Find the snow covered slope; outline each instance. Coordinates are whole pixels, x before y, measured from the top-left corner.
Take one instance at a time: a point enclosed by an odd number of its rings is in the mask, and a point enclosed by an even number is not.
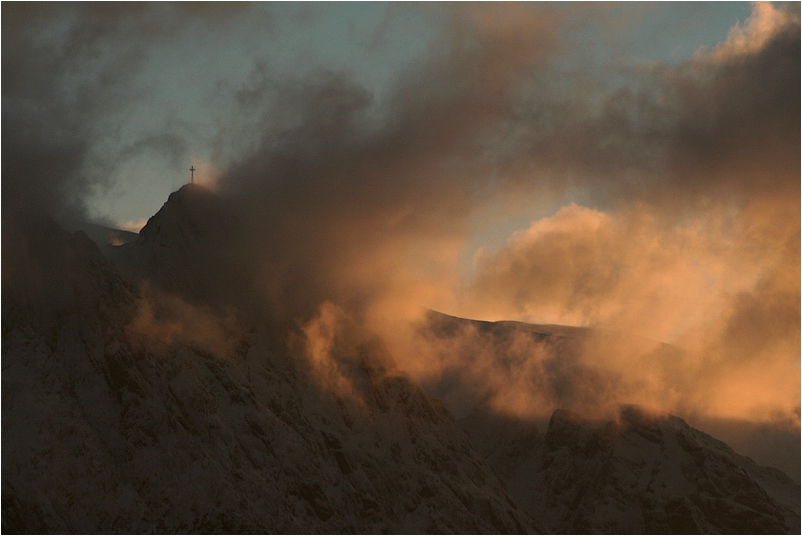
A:
[[[201,305],[210,299],[209,283],[230,277],[226,263],[227,218],[211,192],[189,186],[174,194],[133,243],[118,248],[112,264],[83,232],[71,234],[49,221],[30,223],[4,252],[2,319],[2,523],[3,532],[222,533],[257,532],[393,533],[650,532],[799,532],[799,487],[778,471],[763,468],[674,417],[649,415],[628,408],[615,423],[588,422],[564,411],[556,412],[546,427],[497,414],[486,404],[488,392],[468,396],[470,375],[459,375],[472,367],[470,348],[455,347],[457,360],[445,368],[451,381],[419,386],[396,367],[384,344],[353,323],[326,340],[325,348],[310,347],[307,331],[219,317],[219,310]],[[491,334],[501,367],[522,357],[511,332],[524,330],[529,338],[545,341],[570,365],[575,342],[586,331],[576,328],[482,322],[479,332]],[[431,334],[448,338],[455,323],[471,321],[449,318],[431,325]],[[160,292],[144,293],[139,282],[150,281]],[[452,408],[425,392],[439,392]]]
[[[759,466],[750,459],[739,455],[725,444],[689,426],[681,419],[668,415],[651,415],[634,407],[624,407],[617,421],[589,422],[574,414],[560,410],[554,413],[543,436],[532,424],[511,419],[505,422],[477,412],[463,420],[463,424],[474,436],[477,445],[507,484],[511,496],[527,512],[556,533],[725,533],[799,533],[800,486],[778,470]]]
[[[104,253],[122,245],[135,241],[139,237],[138,233],[87,222],[82,222],[71,224],[63,224],[66,230],[74,232],[79,230],[84,232]]]
[[[234,533],[239,532],[406,532],[531,532],[537,528],[516,509],[499,481],[446,410],[394,368],[379,343],[341,344],[354,366],[346,373],[355,390],[347,395],[321,385],[310,364],[269,333],[258,328],[246,331],[228,353],[216,354],[190,344],[173,343],[154,348],[145,344],[131,327],[139,298],[86,236],[49,227],[46,236],[33,237],[44,246],[26,253],[30,270],[16,274],[13,293],[3,294],[2,404],[2,520],[4,532],[162,532]]]
[[[568,394],[567,404],[582,399],[572,394],[580,387],[571,384],[571,378],[600,377],[576,359],[591,329],[503,322],[481,322],[430,312],[422,334],[432,340],[440,352],[459,352],[459,360],[441,356],[445,365],[442,375],[426,381],[426,388],[450,401],[477,449],[505,482],[511,496],[521,508],[553,532],[570,533],[798,533],[800,529],[800,485],[777,469],[760,466],[748,457],[741,456],[724,443],[690,426],[680,418],[666,414],[653,414],[632,406],[625,406],[615,421],[589,420],[576,413],[557,409],[548,422],[515,417],[497,409],[505,388],[490,381],[477,382],[476,369],[488,377],[495,366],[503,379],[519,376],[521,371],[536,377],[522,379],[533,388],[547,392],[549,402]],[[648,359],[670,359],[677,349],[664,344],[644,356]],[[530,368],[523,366],[535,353],[539,366]]]
[[[137,239],[114,249],[110,256],[126,278],[133,281],[147,281],[168,292],[176,293],[188,299],[208,301],[223,280],[239,280],[235,275],[237,259],[228,258],[227,254],[231,251],[227,246],[235,237],[230,229],[231,219],[226,216],[226,208],[213,192],[199,185],[189,184],[171,194],[163,206],[147,223],[141,230]]]

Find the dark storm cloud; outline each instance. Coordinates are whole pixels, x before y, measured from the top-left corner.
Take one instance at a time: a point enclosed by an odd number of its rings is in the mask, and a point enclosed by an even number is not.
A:
[[[228,17],[237,15],[246,8],[241,4],[65,3],[35,3],[13,2],[2,5],[3,141],[2,145],[3,197],[4,218],[21,211],[39,211],[61,218],[85,218],[84,206],[94,184],[103,184],[120,160],[151,144],[147,139],[135,141],[119,155],[103,153],[110,139],[118,139],[125,127],[121,125],[123,113],[142,97],[130,86],[155,45],[170,43],[174,33],[190,24],[212,24],[223,28]],[[172,136],[169,144],[159,144],[162,151],[185,152],[184,144]]]
[[[221,241],[219,265],[237,266],[235,275],[210,275],[221,296],[246,295],[280,319],[317,323],[336,315],[362,320],[386,337],[402,365],[422,376],[444,372],[405,345],[401,320],[416,316],[419,304],[450,303],[463,314],[606,325],[680,343],[703,358],[687,361],[683,373],[663,370],[665,362],[632,363],[617,346],[603,355],[589,346],[576,362],[585,376],[557,368],[543,369],[541,377],[551,377],[552,396],[538,402],[542,412],[567,399],[604,395],[603,403],[651,401],[675,408],[704,407],[721,414],[749,415],[758,407],[796,408],[793,382],[765,389],[768,398],[731,399],[747,377],[771,385],[798,365],[793,356],[798,345],[799,243],[798,159],[799,23],[794,15],[774,10],[716,49],[703,51],[681,67],[653,66],[626,73],[632,87],[606,94],[588,85],[557,92],[555,19],[549,12],[516,5],[512,11],[462,5],[451,13],[451,24],[423,61],[409,65],[382,103],[344,74],[322,71],[306,78],[278,80],[262,65],[236,95],[242,118],[227,125],[219,153],[239,155],[218,181],[236,238]],[[479,256],[478,270],[461,300],[456,296],[458,263],[472,213],[507,188],[535,198],[543,188],[563,193],[585,192],[608,212],[570,205],[513,237],[498,254]],[[734,334],[769,325],[779,340],[739,354],[709,350],[733,348]],[[594,374],[618,379],[607,389],[577,387]],[[524,411],[515,400],[532,385],[522,383],[506,405]],[[485,367],[469,374],[493,382]],[[758,35],[753,30],[768,20],[770,29]]]
[[[707,73],[710,79],[699,81],[680,79],[678,93],[682,99],[677,122],[670,131],[672,135],[670,158],[676,165],[673,175],[688,184],[712,182],[714,186],[742,194],[761,196],[766,194],[799,195],[800,115],[800,41],[799,18],[780,27],[762,48],[757,51],[714,60]]]
[[[464,236],[466,219],[473,205],[472,192],[484,180],[481,159],[475,157],[478,137],[508,112],[523,78],[542,61],[553,45],[554,35],[550,19],[522,6],[513,8],[514,12],[492,10],[485,6],[456,9],[445,37],[434,45],[432,57],[405,70],[387,101],[375,107],[372,95],[340,73],[321,72],[301,80],[275,80],[263,69],[257,69],[251,82],[236,95],[244,113],[262,118],[257,147],[228,170],[220,179],[221,194],[235,198],[247,220],[247,244],[261,244],[254,255],[271,302],[308,312],[324,300],[346,301],[355,307],[416,276],[410,263],[439,264],[432,251]],[[254,123],[245,121],[245,131],[251,134]]]
[[[84,169],[89,151],[96,135],[95,126],[98,116],[109,111],[110,106],[119,93],[125,66],[132,67],[131,58],[120,58],[120,62],[107,63],[98,71],[86,72],[87,63],[102,56],[104,42],[108,42],[113,25],[102,10],[87,10],[82,16],[75,13],[75,8],[63,4],[41,5],[10,3],[3,6],[2,68],[3,72],[3,198],[4,212],[34,208],[50,212],[80,212],[91,182]]]
[[[693,203],[701,196],[723,197],[774,194],[793,195],[799,192],[798,176],[800,116],[800,62],[799,15],[770,7],[752,17],[762,17],[760,24],[773,24],[767,35],[751,35],[744,30],[742,40],[761,41],[749,48],[736,49],[724,43],[717,50],[698,53],[694,59],[675,68],[660,64],[633,68],[611,65],[611,70],[626,86],[604,94],[595,80],[583,78],[582,72],[569,75],[572,83],[565,87],[565,77],[549,76],[548,70],[534,76],[534,88],[513,116],[509,135],[501,144],[506,150],[499,165],[515,173],[517,165],[530,171],[529,180],[556,181],[555,188],[575,187],[591,193],[595,200],[611,205],[636,199],[665,205],[674,211],[678,205]]]
[[[54,243],[49,217],[64,223],[87,220],[86,203],[97,188],[107,187],[113,171],[127,160],[149,150],[174,159],[186,153],[186,142],[173,132],[155,131],[133,135],[127,122],[131,111],[148,96],[137,91],[134,81],[156,45],[173,45],[182,28],[225,28],[228,20],[239,17],[245,8],[242,4],[66,3],[38,3],[12,2],[2,4],[2,190],[3,290],[23,284],[24,276],[49,273],[44,256],[38,253]],[[59,275],[59,282],[81,277],[79,273]]]
[[[534,4],[457,4],[437,12],[445,24],[425,55],[402,70],[386,95],[375,95],[341,72],[318,71],[309,76],[280,78],[263,63],[256,63],[250,80],[234,91],[213,148],[221,173],[215,207],[204,222],[217,229],[192,267],[192,275],[213,291],[214,299],[267,310],[273,317],[305,323],[308,338],[341,317],[363,321],[386,337],[397,358],[418,375],[438,374],[437,367],[404,352],[402,322],[417,315],[418,306],[447,302],[459,309],[459,263],[475,212],[510,193],[537,206],[544,190],[562,200],[578,194],[593,201],[596,210],[571,205],[512,237],[500,253],[479,255],[477,276],[468,284],[462,313],[491,311],[509,318],[552,313],[564,322],[616,321],[629,330],[677,334],[687,323],[702,319],[693,329],[712,335],[707,339],[686,337],[700,350],[753,326],[772,325],[783,340],[780,351],[794,350],[799,292],[799,16],[788,11],[757,5],[755,21],[717,48],[703,52],[679,67],[656,65],[625,69],[611,64],[607,86],[559,65],[573,44],[562,39],[559,10]],[[212,22],[222,17],[215,6],[153,5],[58,5],[53,11],[3,4],[3,209],[26,206],[29,199],[52,213],[79,212],[88,193],[118,161],[119,155],[97,155],[96,147],[110,131],[109,114],[131,98],[127,83],[155,42],[167,42],[176,25]],[[545,407],[580,393],[581,378],[594,377],[580,355],[575,371],[546,366],[554,396],[537,402]],[[740,377],[716,386],[715,407],[724,409],[751,369],[738,367],[721,353],[687,370],[737,370]],[[179,137],[162,134],[133,143],[122,157],[159,146],[176,153],[186,148]],[[755,349],[772,367],[764,383],[787,374],[790,360],[767,346]],[[660,370],[645,370],[665,400],[675,404],[678,395]],[[711,400],[693,398],[718,378],[700,380],[680,393],[701,406]],[[590,353],[616,375],[633,373],[633,366]],[[588,390],[615,399],[603,381]],[[236,29],[210,24],[220,33]],[[222,99],[230,86],[220,82]],[[517,407],[513,389],[508,407]],[[650,390],[633,394],[648,399]]]

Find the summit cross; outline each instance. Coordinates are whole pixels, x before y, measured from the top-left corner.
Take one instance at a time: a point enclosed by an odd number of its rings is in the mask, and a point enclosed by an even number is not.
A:
[[[194,172],[195,170],[194,165],[189,168],[189,169],[191,172],[191,183],[194,183]]]

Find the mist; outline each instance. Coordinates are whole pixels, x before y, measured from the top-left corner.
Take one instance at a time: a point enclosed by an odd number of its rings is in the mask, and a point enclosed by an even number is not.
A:
[[[618,87],[587,83],[586,75],[564,69],[566,50],[580,54],[563,30],[566,24],[592,24],[591,16],[544,5],[455,5],[435,10],[441,29],[426,51],[395,75],[386,93],[376,94],[345,73],[321,69],[295,77],[278,76],[264,63],[255,63],[246,83],[233,88],[210,141],[209,186],[217,197],[205,219],[218,232],[193,267],[193,279],[214,292],[195,296],[174,287],[144,298],[131,329],[145,340],[191,340],[225,352],[227,340],[192,334],[235,331],[233,317],[292,325],[313,365],[328,376],[345,353],[335,351],[340,317],[370,334],[342,336],[381,340],[399,368],[425,383],[456,364],[430,357],[444,350],[419,335],[426,307],[470,318],[576,325],[633,334],[658,344],[669,343],[686,351],[678,362],[640,359],[649,352],[597,341],[584,343],[569,363],[550,362],[538,346],[520,347],[522,371],[554,379],[550,387],[515,380],[516,374],[496,372],[481,343],[469,344],[471,360],[462,364],[478,392],[503,392],[497,408],[520,415],[542,415],[559,406],[591,407],[650,401],[671,412],[764,422],[789,418],[799,424],[800,285],[800,31],[798,7],[755,4],[752,16],[717,47],[702,49],[682,65],[651,64],[617,70]],[[155,150],[174,160],[188,155],[186,131],[173,125],[125,147],[129,152],[104,152],[122,105],[142,99],[127,85],[150,49],[219,18],[243,16],[238,9],[182,21],[183,14],[143,5],[129,13],[82,6],[58,45],[39,44],[20,27],[41,24],[42,10],[4,6],[3,128],[4,287],[15,284],[8,267],[16,214],[39,211],[60,220],[90,217],[86,205],[94,189],[106,187],[109,171],[134,152]],[[501,241],[470,252],[477,216],[492,206],[521,206],[542,215]],[[144,38],[133,34],[133,24],[164,16],[163,22]],[[153,300],[164,300],[171,324],[154,324]],[[107,45],[122,54],[122,62],[99,53]]]
[[[638,74],[636,85],[602,97],[574,92],[550,103],[532,97],[558,98],[547,90],[558,43],[559,16],[548,10],[522,10],[511,27],[497,10],[460,6],[437,50],[402,74],[380,117],[372,113],[371,95],[342,76],[329,73],[288,85],[263,79],[256,85],[275,99],[287,124],[273,121],[257,149],[220,177],[218,187],[248,213],[245,234],[264,246],[255,254],[256,280],[276,314],[309,320],[323,303],[334,303],[386,339],[401,366],[423,378],[443,372],[415,353],[414,331],[402,323],[418,320],[423,306],[479,319],[508,319],[613,329],[676,345],[689,352],[674,375],[667,374],[661,361],[645,362],[633,369],[615,348],[589,344],[580,362],[628,378],[618,397],[613,383],[597,390],[616,403],[653,401],[672,411],[759,420],[799,414],[799,61],[798,14],[757,5],[751,20],[733,30],[728,40],[673,69],[661,64]],[[462,277],[461,255],[469,240],[471,217],[486,204],[510,196],[530,195],[535,205],[541,190],[565,199],[579,189],[594,206],[570,203],[512,235],[501,249],[476,253],[474,277]],[[546,412],[566,400],[534,401]],[[484,372],[475,381],[495,382]],[[506,390],[520,389],[506,378]]]

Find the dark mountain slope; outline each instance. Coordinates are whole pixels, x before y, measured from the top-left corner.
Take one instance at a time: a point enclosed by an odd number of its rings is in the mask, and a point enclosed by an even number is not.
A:
[[[3,295],[3,445],[3,532],[199,532],[203,533],[264,532],[531,532],[534,525],[514,508],[495,475],[476,453],[449,413],[396,370],[381,346],[368,340],[357,343],[335,341],[336,350],[353,365],[339,375],[355,388],[342,393],[321,379],[308,359],[261,329],[246,330],[229,353],[218,354],[190,344],[148,345],[131,326],[139,298],[85,236],[50,229],[49,245],[29,254],[28,263],[40,269],[18,274],[16,292]]]
[[[187,186],[172,196],[135,242],[117,248],[113,265],[83,233],[68,234],[51,221],[30,221],[4,234],[2,377],[2,520],[4,532],[324,533],[717,532],[797,532],[799,528],[799,487],[778,471],[761,467],[673,416],[651,416],[630,407],[615,423],[590,422],[560,410],[546,427],[497,414],[490,403],[500,392],[471,386],[481,346],[483,363],[512,372],[527,355],[527,340],[550,350],[548,372],[582,371],[576,358],[589,331],[581,328],[478,322],[433,314],[423,334],[441,342],[444,375],[419,386],[398,369],[383,343],[343,314],[333,330],[323,316],[302,327],[253,321],[247,325],[216,307],[226,299],[224,282],[237,274],[229,257],[227,218],[211,192]],[[536,377],[534,368],[527,380],[557,400],[584,396],[578,385]],[[663,346],[645,358],[671,359],[674,348]],[[424,387],[447,401],[452,410],[424,391]]]
[[[760,466],[748,458],[739,455],[725,444],[689,426],[681,419],[667,415],[652,415],[633,407],[623,408],[617,421],[587,421],[575,414],[559,410],[554,413],[543,435],[533,425],[513,419],[503,420],[478,411],[461,422],[472,434],[475,443],[507,485],[509,493],[524,510],[557,533],[663,533],[798,533],[800,486],[778,470]]]
[[[624,407],[615,420],[586,420],[576,413],[557,409],[548,422],[514,417],[502,411],[506,387],[519,389],[522,384],[535,391],[540,390],[551,403],[563,401],[587,407],[608,401],[602,389],[594,393],[593,386],[615,386],[615,381],[605,379],[603,371],[593,371],[579,356],[600,338],[589,328],[466,320],[430,311],[420,333],[436,348],[434,354],[445,364],[443,375],[426,381],[426,388],[451,402],[476,446],[507,485],[508,491],[522,509],[556,533],[798,533],[800,486],[781,471],[760,465],[676,417],[665,414],[653,414],[632,406]],[[658,360],[669,368],[681,352],[677,347],[645,341],[622,333],[605,333],[602,340],[628,352],[644,352],[635,359]],[[509,382],[485,380],[496,375]]]

